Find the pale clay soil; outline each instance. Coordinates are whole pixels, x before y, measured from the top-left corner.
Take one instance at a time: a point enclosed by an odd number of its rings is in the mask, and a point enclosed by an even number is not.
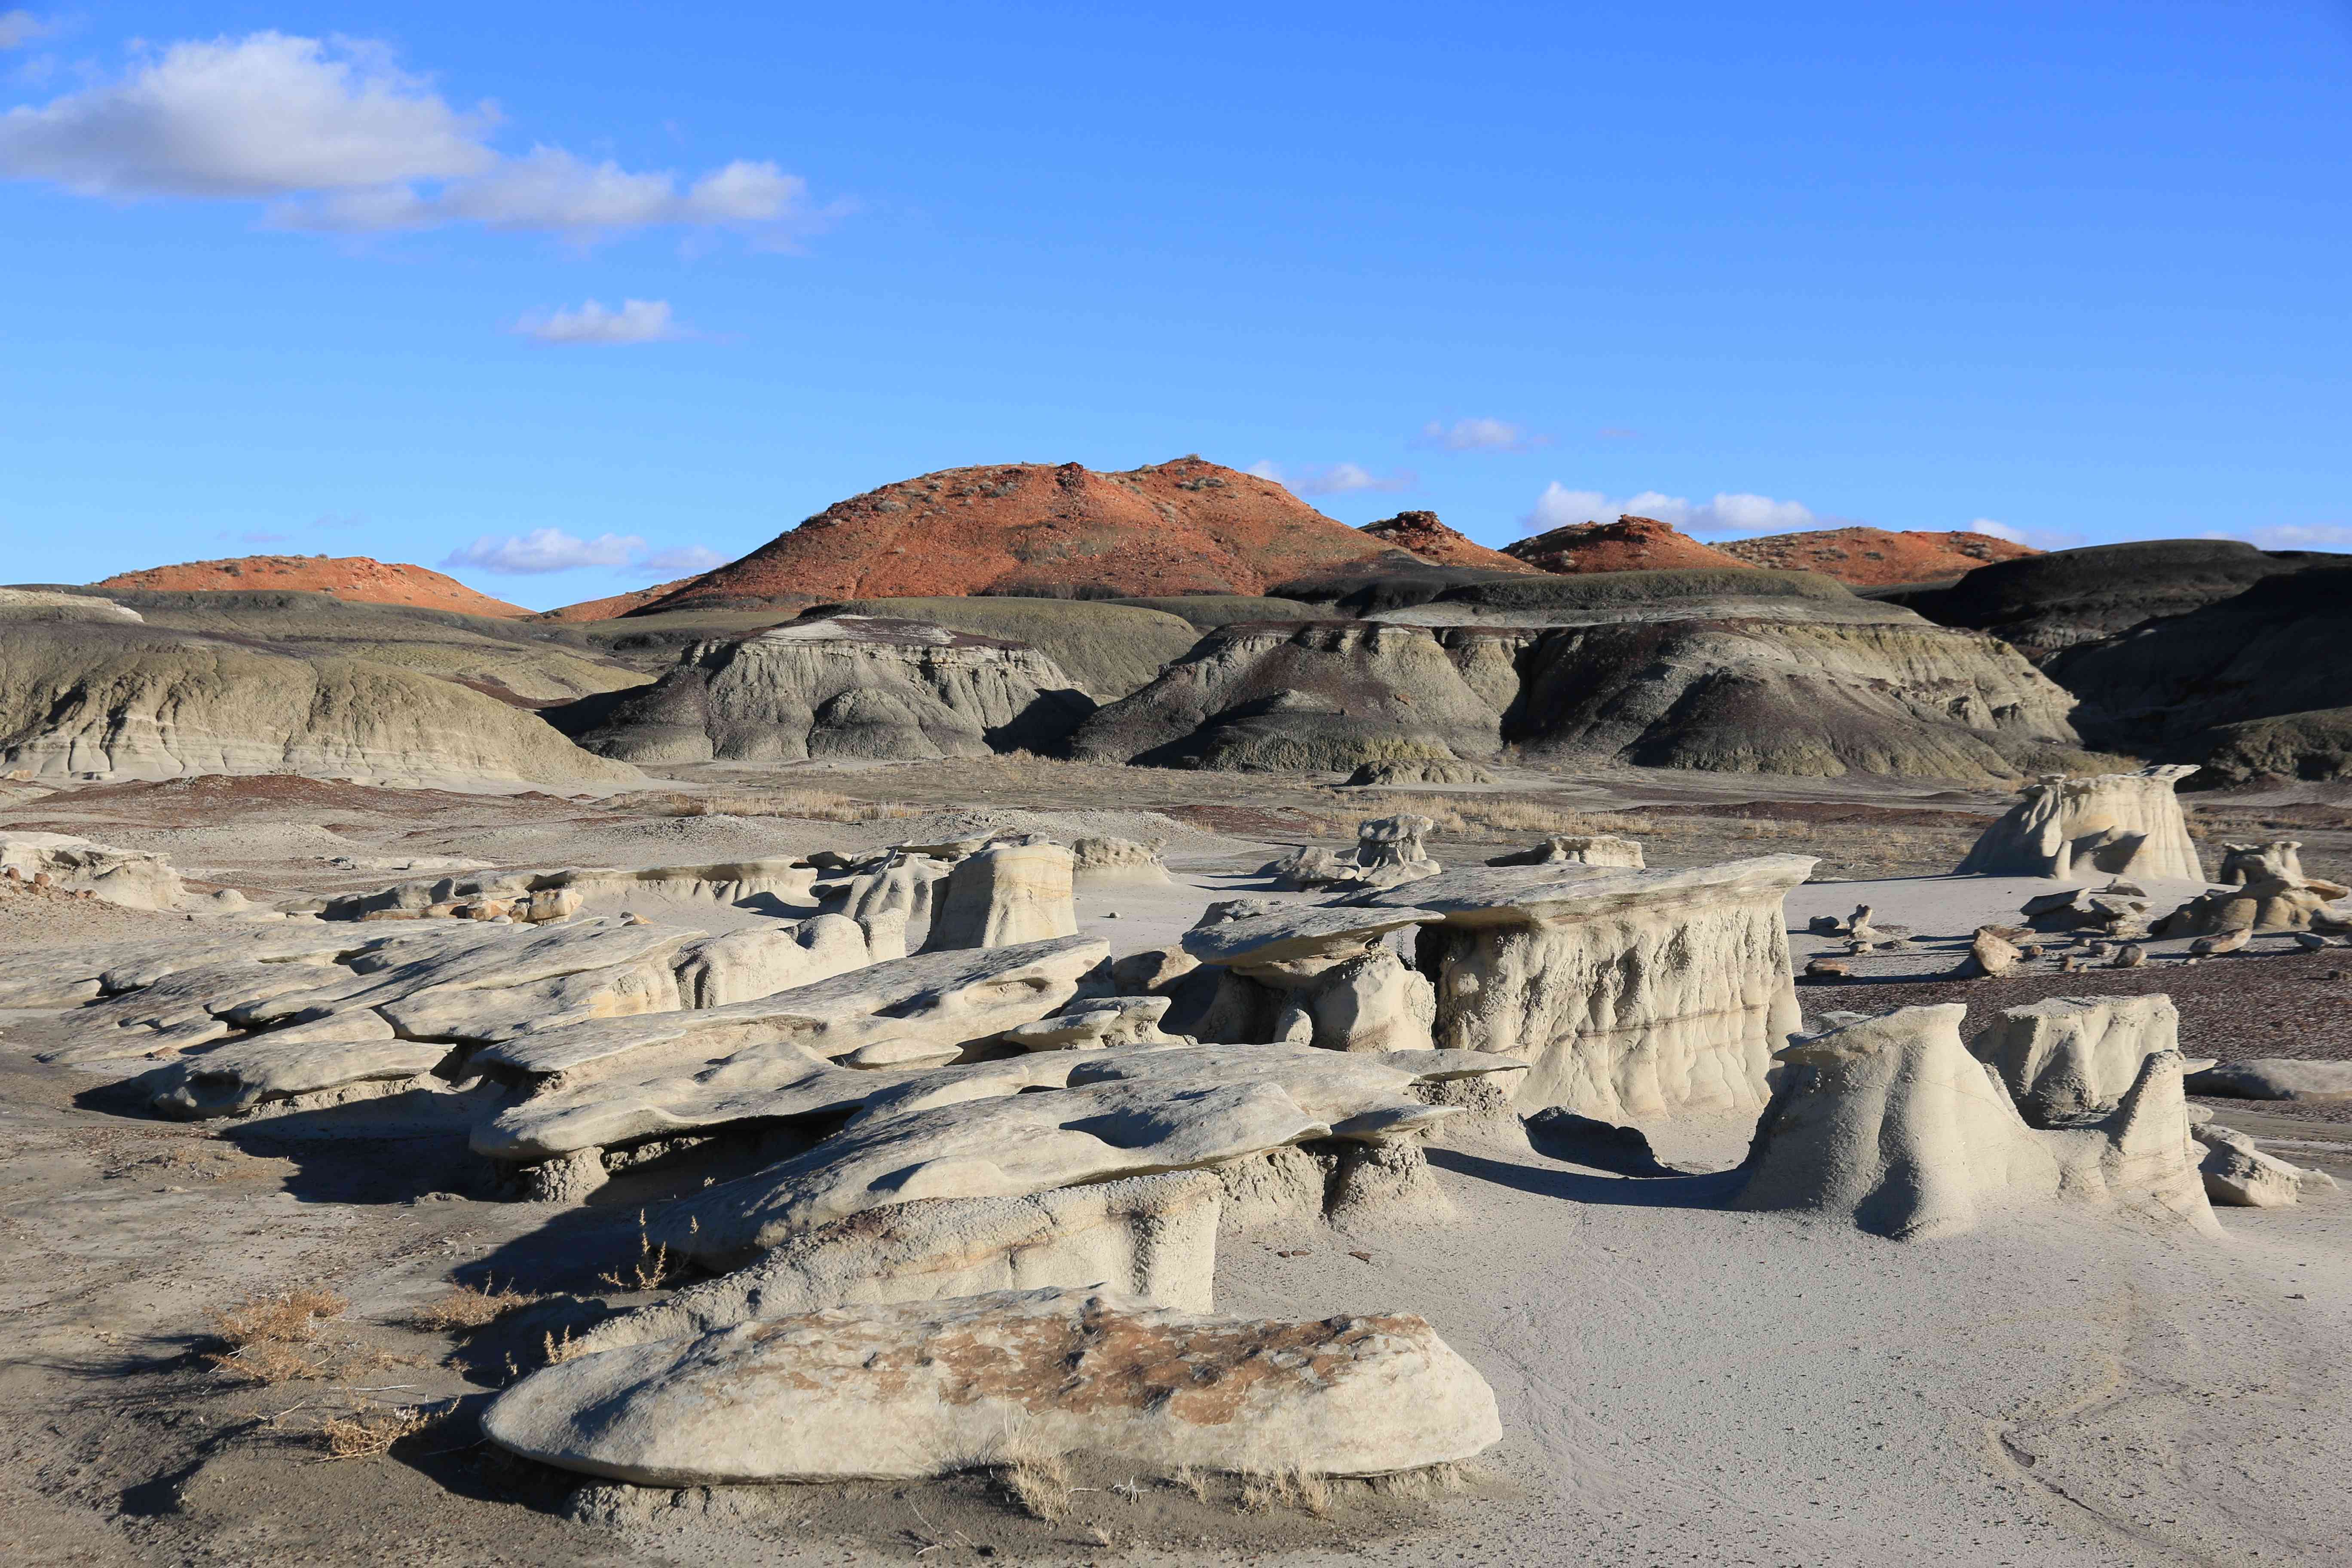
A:
[[[0,1556],[23,1563],[1105,1563],[2274,1564],[2343,1561],[2352,1450],[2352,1186],[2280,1211],[2223,1210],[2224,1242],[2112,1215],[2019,1217],[1952,1240],[1909,1244],[1723,1205],[1748,1119],[1663,1121],[1644,1129],[1682,1178],[1633,1181],[1499,1148],[1432,1154],[1459,1218],[1442,1226],[1255,1237],[1220,1247],[1219,1310],[1297,1319],[1374,1309],[1423,1312],[1494,1384],[1507,1436],[1443,1489],[1400,1497],[1340,1486],[1327,1521],[1294,1508],[1248,1513],[1217,1484],[1202,1499],[1091,1462],[1069,1518],[1048,1526],[1011,1508],[988,1481],[644,1494],[626,1505],[479,1445],[474,1415],[578,1302],[527,1310],[469,1336],[408,1321],[457,1279],[626,1304],[641,1207],[698,1184],[713,1164],[627,1172],[580,1209],[491,1201],[457,1129],[403,1121],[397,1101],[190,1128],[132,1115],[94,1079],[30,1060],[56,1021],[0,1013]],[[1164,837],[1175,885],[1082,897],[1081,927],[1122,952],[1170,942],[1211,899],[1260,891],[1253,868],[1311,835],[1339,838],[1366,795],[1317,782],[1008,762],[697,773],[631,802],[441,795],[305,784],[0,795],[0,820],[162,851],[193,874],[268,899],[383,885],[403,872],[331,868],[325,858],[464,858],[504,867],[675,863],[952,836],[984,822]],[[1873,961],[1855,982],[1799,988],[1806,1012],[1963,1000],[1972,1027],[2035,995],[2164,988],[2180,1004],[2191,1056],[2352,1055],[2352,957],[2254,954],[2116,974],[1939,982],[1974,923],[2014,911],[2019,886],[1939,879],[2004,798],[1918,784],[1514,771],[1492,789],[1376,793],[1373,810],[1433,800],[1438,858],[1468,862],[1556,831],[1625,831],[1665,866],[1781,851],[1821,856],[1822,878],[1790,898],[1791,925],[1864,901],[1920,932],[1918,953]],[[349,1298],[303,1353],[320,1373],[262,1385],[216,1368],[207,1311],[306,1285]],[[2315,874],[2347,878],[2352,816],[2329,800],[2189,798],[2208,839],[2298,836]],[[181,920],[22,892],[0,898],[0,952],[132,937]],[[2325,1109],[2210,1101],[2220,1119],[2352,1182],[2352,1127]],[[378,1457],[326,1458],[320,1425],[369,1405],[448,1413]],[[887,801],[907,814],[863,822],[746,814],[790,789],[802,807],[845,816]],[[737,796],[730,816],[660,816],[711,794]],[[642,912],[710,927],[740,916],[700,906]]]

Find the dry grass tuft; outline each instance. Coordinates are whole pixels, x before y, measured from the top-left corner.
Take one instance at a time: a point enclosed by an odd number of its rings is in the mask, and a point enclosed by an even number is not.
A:
[[[318,1433],[331,1460],[370,1457],[387,1453],[395,1443],[433,1425],[436,1417],[416,1407],[382,1407],[363,1403],[349,1415],[331,1418],[320,1425]]]
[[[206,1352],[206,1358],[218,1367],[266,1384],[322,1376],[326,1368],[309,1352],[321,1325],[348,1310],[349,1300],[333,1291],[312,1287],[268,1296],[250,1296],[234,1310],[211,1309],[207,1314],[216,1336],[226,1348]]]
[[[459,1283],[448,1294],[419,1310],[410,1320],[413,1325],[429,1331],[441,1332],[481,1328],[508,1311],[541,1300],[537,1295],[522,1292],[511,1286],[481,1287]]]
[[[1242,1512],[1269,1512],[1278,1508],[1295,1508],[1320,1521],[1333,1517],[1333,1500],[1328,1477],[1290,1464],[1269,1471],[1247,1472],[1243,1476],[1239,1507]]]
[[[866,801],[833,792],[807,789],[792,789],[760,795],[738,794],[695,796],[674,791],[643,792],[617,797],[607,805],[610,809],[629,814],[671,816],[784,816],[810,820],[850,824],[910,817],[919,814],[914,807],[898,803]]]
[[[1188,1494],[1197,1502],[1205,1504],[1209,1501],[1211,1489],[1210,1479],[1189,1465],[1179,1466],[1170,1479],[1172,1485]]]
[[[1068,1516],[1076,1494],[1066,1457],[1045,1445],[1028,1428],[1009,1426],[996,1443],[988,1461],[997,1481],[1013,1502],[1034,1518],[1052,1524]]]

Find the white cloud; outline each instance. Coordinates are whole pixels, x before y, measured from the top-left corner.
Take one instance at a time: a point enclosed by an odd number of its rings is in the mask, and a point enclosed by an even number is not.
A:
[[[1979,517],[1969,523],[1966,530],[2016,543],[2026,543],[2026,531],[1995,520]]]
[[[2233,532],[2214,532],[2203,536],[2211,539],[2233,539],[2252,543],[2262,549],[2279,551],[2313,550],[2324,551],[2352,547],[2352,524],[2320,524],[2264,526]]]
[[[1432,420],[1424,426],[1418,442],[1453,451],[1523,452],[1551,444],[1551,437],[1529,434],[1523,426],[1496,418],[1477,417],[1458,419],[1450,424]]]
[[[50,26],[26,10],[14,9],[0,13],[0,49],[16,49],[51,31]]]
[[[1571,490],[1554,480],[1538,499],[1530,513],[1523,520],[1533,532],[1589,521],[1610,521],[1621,515],[1650,517],[1693,534],[1769,533],[1797,531],[1825,525],[1824,521],[1801,503],[1748,493],[1719,492],[1709,501],[1695,504],[1687,499],[1652,490],[1617,499],[1597,490]]]
[[[182,42],[142,59],[122,79],[0,114],[0,174],[53,182],[81,194],[114,197],[175,196],[270,201],[268,221],[282,228],[376,233],[461,223],[588,237],[653,226],[737,226],[773,237],[814,226],[804,182],[770,162],[737,160],[685,184],[669,171],[631,172],[610,161],[591,163],[559,147],[542,146],[512,157],[488,144],[499,117],[494,105],[454,109],[423,79],[397,69],[383,45],[259,33],[238,39]]]
[[[591,298],[576,310],[561,309],[541,315],[526,315],[510,330],[545,344],[634,344],[677,340],[693,334],[674,321],[668,301],[625,300],[619,310],[610,310]]]
[[[732,559],[700,545],[676,546],[654,552],[640,536],[606,533],[586,540],[550,526],[521,535],[483,536],[452,552],[439,563],[445,569],[473,569],[503,575],[534,575],[592,567],[621,568],[631,575],[653,581],[704,573]]]
[[[1406,469],[1388,475],[1378,475],[1351,461],[1287,470],[1267,460],[1252,464],[1244,472],[1281,484],[1301,497],[1368,491],[1397,491],[1412,489],[1419,482],[1416,475]]]
[[[664,579],[701,574],[727,563],[731,558],[701,545],[688,545],[647,553],[631,563],[634,569],[654,578]]]
[[[499,537],[485,535],[452,552],[440,564],[446,568],[474,568],[501,574],[538,574],[590,566],[624,566],[645,550],[642,537],[604,534],[587,541],[551,527],[535,530],[526,535]]]

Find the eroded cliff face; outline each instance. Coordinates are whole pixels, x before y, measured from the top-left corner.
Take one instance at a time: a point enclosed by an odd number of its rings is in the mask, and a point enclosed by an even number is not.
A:
[[[1419,626],[1361,622],[1252,625],[1219,628],[1142,691],[1100,710],[1077,730],[1072,748],[1084,758],[1219,768],[1343,769],[1402,757],[1490,758],[1507,745],[1544,759],[1832,777],[1852,773],[1997,781],[2020,776],[2008,752],[2074,742],[2070,696],[2000,640],[1906,618],[1850,623],[1693,618],[1563,626]]]
[[[295,658],[265,648],[129,623],[0,619],[0,771],[30,770],[37,777],[154,780],[197,774],[303,774],[388,784],[462,789],[614,788],[640,782],[635,769],[584,752],[527,712],[448,679],[354,658]]]
[[[593,752],[634,762],[795,761],[816,757],[914,759],[987,755],[995,751],[1053,748],[1094,706],[1054,661],[1033,647],[908,621],[845,615],[777,627],[744,638],[698,643],[653,687],[551,710],[547,717]]]

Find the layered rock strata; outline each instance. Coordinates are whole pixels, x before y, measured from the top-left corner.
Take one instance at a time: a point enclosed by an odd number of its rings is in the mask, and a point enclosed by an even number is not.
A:
[[[2195,770],[2185,766],[2155,766],[2134,773],[2080,778],[2049,775],[2022,789],[2023,800],[1989,827],[1956,869],[1959,875],[2039,876],[2065,881],[2118,875],[2202,881],[2205,876],[2174,789],[2177,782]]]

